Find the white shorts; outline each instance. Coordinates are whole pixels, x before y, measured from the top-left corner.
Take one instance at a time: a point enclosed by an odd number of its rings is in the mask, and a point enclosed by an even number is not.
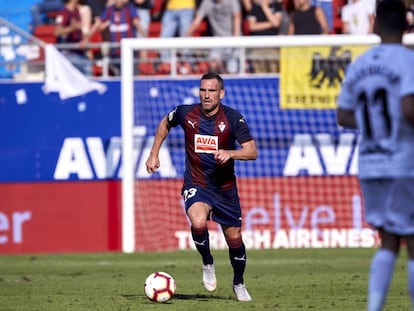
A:
[[[400,235],[410,235],[414,234],[414,178],[399,178],[397,179],[379,179],[361,180],[361,185],[364,197],[365,211],[365,216],[366,222],[374,227],[378,228],[383,227],[386,231]]]

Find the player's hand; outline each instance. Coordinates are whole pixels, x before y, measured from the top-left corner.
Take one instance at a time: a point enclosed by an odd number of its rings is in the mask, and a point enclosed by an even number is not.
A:
[[[232,154],[230,150],[227,150],[221,149],[214,153],[214,157],[216,161],[217,161],[221,164],[223,164],[227,162],[228,160],[232,158]]]
[[[152,156],[151,156],[147,159],[146,163],[146,167],[147,171],[149,174],[154,173],[157,171],[160,166],[160,162],[158,157]]]

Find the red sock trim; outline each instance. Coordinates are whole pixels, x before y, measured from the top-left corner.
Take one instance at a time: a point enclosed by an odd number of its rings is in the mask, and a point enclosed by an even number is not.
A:
[[[197,235],[203,235],[208,231],[207,226],[200,228],[195,228],[192,226],[191,225],[191,230],[192,234]]]
[[[228,247],[231,248],[237,248],[241,247],[243,243],[241,235],[240,237],[232,239],[226,239]]]

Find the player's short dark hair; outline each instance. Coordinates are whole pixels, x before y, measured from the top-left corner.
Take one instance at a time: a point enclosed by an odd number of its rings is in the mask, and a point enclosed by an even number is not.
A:
[[[382,0],[377,3],[376,17],[375,20],[377,31],[382,34],[389,34],[387,35],[396,34],[401,34],[407,29],[406,12],[406,7],[404,2],[399,0]]]
[[[224,89],[224,82],[222,78],[219,74],[212,72],[204,74],[201,78],[201,80],[205,80],[216,79],[218,81],[220,88],[220,89]]]

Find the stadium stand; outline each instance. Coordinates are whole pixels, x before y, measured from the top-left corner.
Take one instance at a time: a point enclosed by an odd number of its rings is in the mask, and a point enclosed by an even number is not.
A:
[[[24,0],[14,1],[12,7],[9,0],[0,0],[0,16],[21,29],[25,32],[30,33],[45,43],[56,43],[54,32],[55,27],[53,23],[47,23],[38,26],[31,31],[30,27],[31,19],[30,9],[38,0]],[[152,50],[149,54],[149,61],[139,65],[140,69],[139,72],[143,75],[166,74],[170,73],[168,64],[163,66],[157,64],[158,60],[158,52]],[[159,37],[161,29],[161,21],[163,6],[162,7],[163,0],[155,0],[151,15],[152,19],[149,31],[149,37]],[[346,0],[334,0],[333,3],[335,33],[341,33],[341,19],[340,15],[341,9]],[[206,70],[206,63],[199,63],[197,66],[185,64],[179,64],[179,68],[187,67],[188,70],[184,70],[185,74],[191,73],[197,74]],[[198,28],[193,36],[203,36],[208,35],[209,31],[208,21],[204,21]],[[12,78],[13,74],[20,69],[16,66],[15,70],[10,71],[10,65],[7,69],[0,65],[0,78]],[[95,44],[103,42],[100,34],[96,34],[90,41],[96,45],[92,50],[95,56],[99,57],[101,52],[99,47]],[[102,68],[96,65],[94,71],[94,75],[98,76],[102,74]],[[48,16],[51,21],[55,18],[57,12],[51,12]],[[9,31],[4,34],[0,34],[7,43],[12,39],[4,39],[4,36],[11,36]],[[245,21],[243,25],[243,33],[248,36],[248,32]],[[13,43],[24,40],[24,39],[13,36]],[[3,55],[0,55],[0,63],[7,61]],[[42,61],[44,58],[42,51],[40,57],[35,61]],[[18,57],[14,59],[16,61],[21,58]],[[284,0],[288,2],[291,0]],[[184,74],[183,72],[178,74]]]
[[[0,0],[0,16],[1,16],[17,26],[23,30],[29,32],[29,27],[31,19],[30,7],[39,0],[25,0],[13,1],[12,6],[10,0]]]

